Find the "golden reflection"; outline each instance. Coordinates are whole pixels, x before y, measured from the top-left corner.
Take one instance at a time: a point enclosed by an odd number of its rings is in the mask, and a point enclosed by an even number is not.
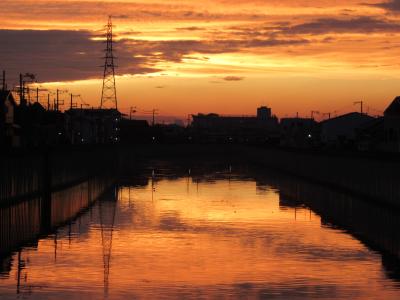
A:
[[[345,232],[321,226],[321,218],[308,208],[284,202],[279,191],[267,186],[262,187],[253,180],[241,180],[236,178],[202,181],[189,177],[178,179],[158,179],[155,174],[146,185],[121,187],[114,199],[111,194],[96,204],[94,208],[70,225],[62,228],[49,238],[40,240],[36,249],[28,249],[14,255],[13,260],[26,262],[21,269],[14,266],[7,278],[0,278],[0,292],[7,292],[17,284],[22,293],[28,291],[31,298],[38,299],[45,296],[62,294],[68,298],[83,297],[121,299],[134,295],[141,298],[176,297],[186,295],[195,296],[199,288],[205,297],[237,296],[241,293],[255,297],[261,293],[276,293],[284,298],[291,295],[306,298],[321,293],[332,297],[360,299],[378,296],[395,300],[396,288],[389,282],[385,282],[379,255],[370,251],[361,243]]]

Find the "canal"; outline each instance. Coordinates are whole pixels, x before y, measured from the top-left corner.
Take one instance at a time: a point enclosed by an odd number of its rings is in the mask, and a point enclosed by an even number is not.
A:
[[[120,177],[116,185],[108,186],[105,181],[91,180],[52,194],[51,199],[33,198],[0,208],[0,299],[166,299],[170,298],[223,299],[400,299],[400,240],[398,236],[400,213],[391,208],[381,206],[288,176],[252,166],[225,163],[199,164],[151,161]]]

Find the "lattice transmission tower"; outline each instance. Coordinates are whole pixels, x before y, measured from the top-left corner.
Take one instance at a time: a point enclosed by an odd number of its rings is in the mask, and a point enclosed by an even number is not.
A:
[[[115,67],[114,62],[115,58],[113,52],[113,32],[112,17],[110,16],[108,20],[106,38],[105,60],[104,67],[103,82],[102,95],[101,99],[100,108],[105,108],[105,106],[117,109],[118,108],[117,103],[117,95],[115,79]]]

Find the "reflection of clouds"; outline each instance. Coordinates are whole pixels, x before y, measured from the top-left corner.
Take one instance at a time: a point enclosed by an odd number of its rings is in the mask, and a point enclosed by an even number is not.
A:
[[[354,296],[359,296],[361,293],[350,287],[341,287],[335,284],[325,283],[321,282],[320,284],[316,283],[314,284],[309,282],[307,277],[291,279],[284,283],[267,283],[269,284],[245,282],[234,284],[225,288],[228,290],[233,290],[235,294],[239,294],[245,296],[246,298],[251,297],[259,299],[308,299],[316,297],[320,299],[325,297],[322,295],[329,295],[328,299],[333,299],[337,297]]]
[[[314,215],[309,219],[309,210],[298,209],[299,215],[307,213],[307,218],[293,218],[292,211],[279,210],[279,193],[272,191],[266,194],[256,192],[259,186],[277,186],[268,178],[256,185],[254,178],[229,182],[227,178],[200,183],[200,194],[196,193],[195,182],[184,177],[175,179],[159,176],[156,195],[151,201],[151,183],[143,187],[140,183],[134,188],[121,187],[118,202],[98,202],[95,210],[90,211],[91,225],[89,237],[60,251],[57,265],[47,258],[53,256],[53,242],[45,240],[31,257],[30,270],[32,286],[39,286],[43,277],[48,286],[40,292],[40,296],[49,298],[63,290],[65,298],[101,298],[102,267],[101,246],[101,224],[107,228],[112,228],[112,218],[104,219],[97,206],[102,203],[105,215],[112,214],[114,203],[117,209],[113,239],[113,267],[110,271],[110,299],[136,297],[145,299],[166,298],[193,298],[286,299],[333,298],[348,299],[389,298],[393,282],[386,278],[382,271],[379,255],[373,253],[344,231],[321,227],[321,219]],[[64,234],[59,236],[59,245],[68,238]],[[15,280],[0,283],[14,285]],[[273,176],[277,182],[281,179]],[[161,173],[168,173],[166,169]]]
[[[208,222],[208,224],[200,224],[193,220],[183,219],[179,211],[168,211],[161,214],[159,218],[158,230],[167,231],[183,231],[189,234],[204,234],[225,239],[238,240],[240,247],[247,248],[263,247],[271,253],[282,258],[295,258],[306,262],[323,261],[325,260],[341,262],[346,261],[368,261],[369,250],[364,248],[355,248],[343,247],[339,244],[335,245],[331,243],[324,244],[323,239],[319,240],[317,238],[317,243],[310,243],[306,234],[285,228],[282,224],[273,226],[265,226],[256,225],[252,228],[252,224],[241,224],[221,222]]]
[[[168,212],[160,216],[159,224],[159,228],[160,230],[173,231],[188,231],[189,227],[184,223],[182,221],[179,215],[179,212]]]

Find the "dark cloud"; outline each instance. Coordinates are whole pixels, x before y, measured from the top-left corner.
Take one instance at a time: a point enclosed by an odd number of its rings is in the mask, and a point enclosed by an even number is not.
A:
[[[397,12],[396,13],[400,12],[400,0],[391,0],[389,1],[388,1],[376,4],[373,4],[373,6],[380,7],[393,12]]]
[[[122,14],[118,15],[112,15],[112,18],[115,19],[129,19],[130,17],[129,15],[125,14]]]
[[[280,29],[281,33],[300,34],[316,34],[339,33],[365,33],[365,34],[377,32],[398,32],[400,29],[400,24],[383,19],[363,16],[355,18],[347,19],[327,18],[319,19],[315,21],[301,24],[290,27],[284,27]]]
[[[38,81],[63,81],[96,78],[100,78],[102,74],[101,68],[104,45],[103,41],[96,39],[101,36],[99,32],[79,31],[65,31],[52,30],[48,31],[28,30],[0,30],[0,40],[5,41],[0,48],[0,68],[4,68],[11,74],[30,72],[37,74]],[[309,41],[302,39],[283,40],[273,39],[208,40],[149,41],[141,40],[122,39],[116,43],[115,48],[118,66],[116,70],[117,74],[142,74],[162,71],[156,67],[159,62],[174,62],[178,63],[194,54],[213,54],[238,52],[248,48],[263,48],[306,44]]]
[[[252,39],[249,44],[258,42],[267,46],[277,41],[281,43],[285,40],[292,44],[297,42],[301,43],[300,36],[305,39],[304,35],[346,34],[351,33],[367,34],[372,33],[396,33],[400,31],[400,23],[389,19],[365,16],[359,17],[327,18],[322,18],[294,25],[286,23],[275,23],[266,25],[258,24],[254,26],[233,26],[227,28],[232,35],[244,38]],[[297,38],[291,41],[282,38],[291,36]]]
[[[101,69],[104,44],[102,41],[96,41],[92,39],[92,34],[87,31],[60,31],[54,30],[46,31],[24,30],[0,30],[0,40],[3,42],[0,48],[0,67],[6,70],[10,74],[15,74],[29,72],[37,74],[38,81],[63,81],[84,79],[101,77],[102,71]],[[146,58],[134,57],[132,52],[120,43],[116,45],[116,51],[118,54],[118,65],[117,74],[137,74],[157,71]]]
[[[204,28],[196,26],[190,26],[188,27],[182,27],[176,28],[176,30],[181,31],[199,31],[204,30]]]
[[[227,76],[223,78],[225,81],[241,81],[245,79],[244,77],[234,76]]]
[[[251,48],[266,48],[284,46],[284,47],[291,46],[304,45],[309,43],[309,41],[305,39],[268,39],[246,39],[194,40],[157,41],[129,40],[125,41],[126,45],[143,55],[154,62],[159,61],[181,62],[185,58],[192,54],[215,54],[239,52]]]
[[[120,1],[66,1],[44,0],[26,0],[22,1],[8,0],[1,0],[1,11],[3,16],[12,16],[20,19],[39,20],[41,21],[46,20],[50,21],[57,20],[83,20],[87,21],[102,18],[106,21],[108,14],[120,19],[144,20],[159,21],[171,20],[175,21],[182,20],[191,21],[218,20],[222,21],[243,20],[265,19],[267,15],[261,12],[257,14],[246,12],[231,13],[227,11],[216,12],[212,12],[206,9],[199,11],[194,9],[192,5],[186,5],[183,3],[180,5],[172,5],[167,2],[153,3],[151,2],[147,3]]]

